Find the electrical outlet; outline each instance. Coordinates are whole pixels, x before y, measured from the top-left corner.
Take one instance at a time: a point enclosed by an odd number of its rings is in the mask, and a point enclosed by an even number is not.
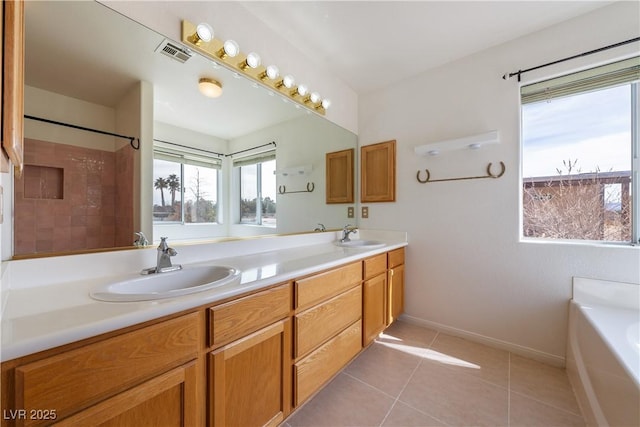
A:
[[[350,206],[347,210],[347,214],[348,218],[354,218],[355,214],[354,213],[354,207]]]
[[[369,211],[367,206],[363,206],[362,209],[361,214],[362,218],[368,218],[369,216]]]

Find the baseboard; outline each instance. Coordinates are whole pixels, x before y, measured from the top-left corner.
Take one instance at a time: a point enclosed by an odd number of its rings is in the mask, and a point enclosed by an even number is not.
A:
[[[566,361],[564,357],[547,353],[527,347],[505,341],[500,340],[464,330],[445,325],[435,322],[403,314],[399,318],[401,321],[425,327],[451,335],[456,336],[499,349],[505,350],[518,355],[539,361],[552,366],[564,368]]]

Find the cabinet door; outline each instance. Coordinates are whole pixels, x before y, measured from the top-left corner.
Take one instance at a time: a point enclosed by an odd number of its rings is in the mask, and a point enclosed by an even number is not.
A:
[[[326,204],[339,203],[354,203],[354,197],[353,173],[354,167],[354,149],[350,149],[341,151],[328,153],[326,155]]]
[[[229,426],[240,426],[244,427],[274,425],[280,424],[289,413],[291,408],[291,323],[288,319],[276,323],[219,349],[209,355],[210,370],[209,375],[209,398],[210,412],[209,425],[218,427]]]
[[[404,265],[400,265],[389,270],[388,274],[389,278],[388,283],[388,312],[387,325],[391,324],[394,321],[404,312]]]
[[[196,403],[197,393],[196,372],[196,361],[165,373],[146,382],[86,409],[53,425],[58,426],[100,426],[104,427],[127,426],[151,427],[162,426],[170,427],[193,426],[198,426],[198,411]]]
[[[387,291],[387,274],[382,274],[364,282],[363,287],[363,346],[367,345],[375,339],[378,334],[384,330],[387,320],[386,300],[385,295]]]
[[[23,167],[23,138],[24,86],[24,1],[3,1],[3,39],[2,58],[3,62],[2,81],[2,146],[4,150],[3,157],[6,154],[15,167],[16,174],[20,177]],[[6,162],[3,161],[3,168],[6,169]]]
[[[395,140],[361,147],[361,202],[395,202],[395,163],[396,143]]]

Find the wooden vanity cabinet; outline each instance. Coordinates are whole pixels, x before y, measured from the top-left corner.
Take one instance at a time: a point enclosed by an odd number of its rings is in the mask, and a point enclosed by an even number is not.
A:
[[[209,341],[214,349],[207,355],[209,368],[208,379],[208,417],[210,426],[276,426],[284,420],[291,410],[291,285],[288,283],[209,309]]]
[[[295,281],[294,350],[293,381],[293,403],[296,408],[315,393],[354,357],[362,350],[362,326],[361,322],[362,312],[362,262],[356,262]]]
[[[3,425],[32,426],[56,424],[63,425],[121,425],[154,426],[159,422],[163,425],[198,425],[198,392],[197,365],[199,334],[197,314],[192,313],[41,359],[18,365],[13,370],[14,392],[12,410],[26,410],[8,417],[9,409],[4,407]]]
[[[400,248],[387,253],[388,261],[388,280],[387,303],[387,317],[386,322],[387,326],[394,322],[404,311],[404,288],[405,276],[404,272],[405,248]]]
[[[186,312],[46,351],[2,363],[2,426],[80,425],[191,426],[273,426],[281,424],[293,410],[318,391],[403,311],[404,271],[404,249],[397,249],[266,289],[213,306],[203,306]]]

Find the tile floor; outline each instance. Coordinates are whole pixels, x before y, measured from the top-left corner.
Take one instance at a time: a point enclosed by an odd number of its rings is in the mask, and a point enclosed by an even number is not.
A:
[[[584,426],[583,420],[565,371],[545,364],[473,342],[403,322],[396,322],[367,349],[330,382],[325,388],[287,419],[282,427],[313,426],[539,426]]]

